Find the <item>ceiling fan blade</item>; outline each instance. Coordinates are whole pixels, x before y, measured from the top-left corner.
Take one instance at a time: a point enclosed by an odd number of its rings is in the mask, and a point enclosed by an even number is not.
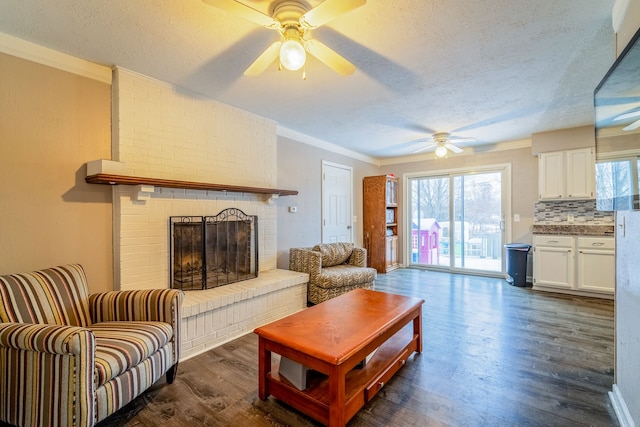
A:
[[[355,70],[355,66],[343,57],[316,39],[312,39],[305,42],[304,47],[308,52],[317,58],[326,65],[342,75],[351,75]]]
[[[462,137],[452,136],[448,138],[449,141],[462,142],[473,142],[477,141],[475,138],[471,137]]]
[[[437,144],[432,144],[430,145],[413,151],[412,154],[414,154],[426,151],[431,149],[437,146]]]
[[[463,149],[460,148],[450,143],[445,143],[444,146],[449,150],[456,154],[463,152]]]
[[[272,62],[278,58],[280,49],[281,43],[280,41],[272,43],[244,72],[244,75],[251,76],[256,76],[262,73]]]
[[[433,138],[423,137],[407,142],[410,144],[415,144],[429,142],[433,142]]]
[[[624,120],[629,118],[640,117],[640,111],[634,111],[636,112],[631,112],[620,115],[612,119],[615,121]]]
[[[623,128],[624,131],[629,131],[634,130],[640,127],[640,119],[638,120],[637,120],[633,123]]]
[[[203,0],[204,3],[224,11],[233,13],[267,28],[274,29],[280,29],[281,25],[280,22],[269,16],[242,3],[232,0]]]
[[[326,0],[321,3],[301,16],[299,22],[306,29],[315,29],[328,22],[336,17],[359,7],[365,4],[367,0]]]

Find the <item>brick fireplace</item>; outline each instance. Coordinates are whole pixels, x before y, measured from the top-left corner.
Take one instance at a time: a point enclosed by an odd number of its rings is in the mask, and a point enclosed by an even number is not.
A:
[[[226,209],[238,209],[250,216],[259,217],[257,254],[258,278],[203,291],[187,291],[183,311],[183,356],[189,357],[242,335],[265,323],[302,309],[306,306],[306,276],[286,270],[277,270],[277,206],[270,197],[261,194],[118,185],[113,187],[114,225],[114,276],[121,289],[166,288],[170,286],[170,259],[169,218],[177,216],[214,216]],[[277,185],[276,123],[124,69],[115,68],[113,83],[113,136],[112,157],[125,165],[127,175],[153,178],[271,188]]]

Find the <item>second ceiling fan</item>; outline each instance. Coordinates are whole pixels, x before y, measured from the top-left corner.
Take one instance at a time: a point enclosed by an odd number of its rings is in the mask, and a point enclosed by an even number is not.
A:
[[[335,71],[343,75],[349,75],[355,71],[355,66],[343,57],[319,41],[310,36],[310,31],[320,27],[336,17],[364,5],[367,0],[325,0],[317,6],[309,10],[304,2],[296,0],[284,0],[277,3],[273,9],[273,16],[269,16],[245,4],[235,0],[202,0],[207,4],[222,10],[236,14],[267,28],[280,32],[280,40],[272,44],[245,70],[244,75],[255,76],[263,72],[272,63],[279,58],[280,63],[288,70],[299,70],[304,66],[307,52],[315,57]]]
[[[453,142],[471,141],[475,141],[475,139],[470,137],[461,137],[451,136],[451,134],[447,132],[436,132],[429,138],[420,140],[417,142],[434,142],[431,144],[413,151],[414,154],[430,150],[435,148],[434,152],[437,158],[441,158],[445,157],[449,151],[458,154],[464,151],[460,148],[453,144]]]

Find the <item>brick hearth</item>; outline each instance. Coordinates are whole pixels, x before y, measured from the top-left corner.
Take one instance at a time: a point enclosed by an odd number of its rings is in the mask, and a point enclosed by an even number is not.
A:
[[[182,360],[189,358],[251,332],[257,327],[302,310],[306,307],[308,274],[275,269],[260,273],[258,278],[244,281],[207,290],[186,291],[182,315]]]

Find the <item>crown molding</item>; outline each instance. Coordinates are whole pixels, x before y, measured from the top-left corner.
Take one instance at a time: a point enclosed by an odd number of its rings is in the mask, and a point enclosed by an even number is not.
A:
[[[277,130],[277,135],[296,141],[342,155],[380,167],[380,160],[345,148],[329,142],[308,135],[282,126],[278,125]]]
[[[71,73],[109,84],[111,84],[112,78],[112,72],[111,68],[84,60],[61,52],[2,33],[0,33],[0,52],[23,59]]]

